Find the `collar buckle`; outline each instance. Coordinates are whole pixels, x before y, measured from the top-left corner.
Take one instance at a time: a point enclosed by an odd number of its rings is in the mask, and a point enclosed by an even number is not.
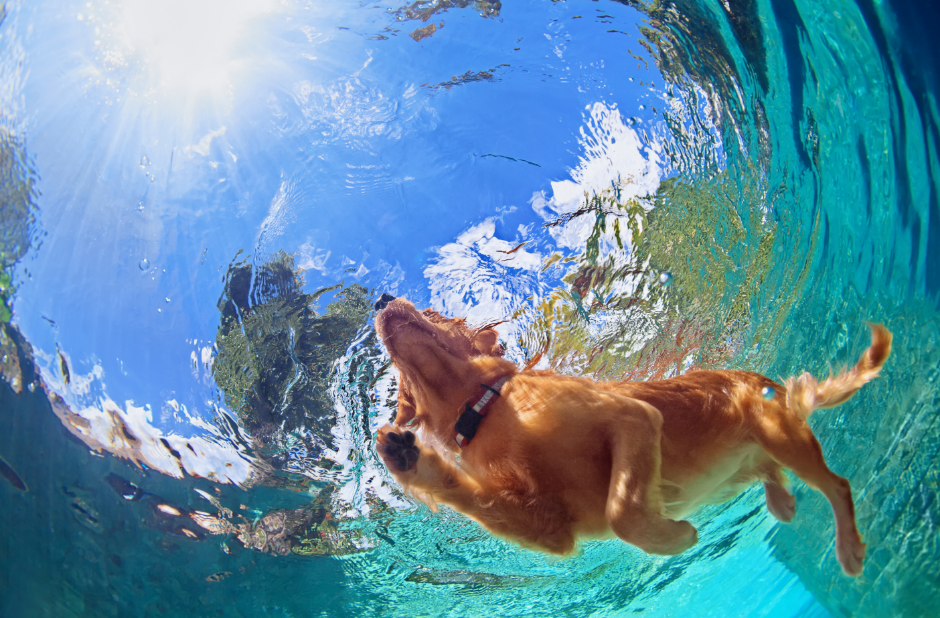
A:
[[[501,387],[508,381],[510,376],[504,376],[493,382],[481,384],[478,393],[466,403],[464,409],[454,427],[454,437],[459,448],[465,448],[475,436],[480,424],[487,414],[491,405],[500,394]]]

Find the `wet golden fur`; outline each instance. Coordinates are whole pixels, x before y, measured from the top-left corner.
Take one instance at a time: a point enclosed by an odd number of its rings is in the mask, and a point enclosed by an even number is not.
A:
[[[407,490],[433,507],[443,503],[470,517],[495,534],[530,548],[557,554],[571,553],[578,539],[617,537],[651,554],[678,554],[697,543],[697,530],[683,519],[703,504],[726,501],[757,480],[764,484],[768,509],[780,521],[792,520],[796,501],[785,487],[784,467],[829,498],[836,520],[836,552],[845,573],[855,576],[861,573],[865,547],[856,528],[850,485],[826,467],[820,446],[805,419],[815,410],[840,404],[878,374],[891,349],[891,333],[881,325],[871,325],[873,343],[853,369],[819,383],[809,373],[779,384],[761,375],[740,371],[695,371],[670,379],[646,382],[596,382],[546,371],[521,370],[504,358],[494,329],[469,330],[461,319],[447,319],[432,311],[419,312],[406,300],[396,299],[377,315],[376,326],[401,377],[397,421],[379,431],[378,450],[394,477]],[[461,451],[453,439],[453,427],[466,401],[475,395],[480,384],[511,375],[471,443]],[[761,391],[769,386],[777,395],[768,401]]]

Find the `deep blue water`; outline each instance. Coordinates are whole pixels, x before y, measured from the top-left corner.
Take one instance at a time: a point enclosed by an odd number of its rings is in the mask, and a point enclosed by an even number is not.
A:
[[[940,19],[932,3],[858,0],[488,1],[386,2],[7,2],[0,6],[0,284],[2,335],[0,530],[0,616],[480,616],[932,616],[940,609],[940,422],[940,169],[937,89],[940,61],[931,37]],[[694,515],[700,545],[674,558],[651,557],[617,541],[587,543],[574,558],[551,559],[497,540],[452,511],[435,514],[401,493],[375,456],[373,431],[393,414],[397,383],[371,325],[371,303],[384,291],[478,324],[497,322],[510,359],[600,379],[670,375],[695,367],[738,367],[780,377],[852,363],[867,344],[866,320],[886,323],[896,337],[885,373],[849,403],[811,418],[831,468],[850,479],[869,559],[858,580],[843,576],[834,557],[832,516],[826,501],[794,479],[798,517],[784,526],[766,513],[760,487]]]

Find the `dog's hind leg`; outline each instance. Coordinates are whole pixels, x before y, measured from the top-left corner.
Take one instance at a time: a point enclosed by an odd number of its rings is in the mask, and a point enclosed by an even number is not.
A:
[[[654,406],[632,399],[625,399],[629,410],[618,416],[612,436],[611,451],[612,466],[605,517],[612,530],[618,537],[650,554],[672,555],[684,552],[697,542],[697,531],[689,522],[668,520],[663,516],[664,508],[660,485],[662,416]]]
[[[777,415],[766,415],[758,430],[758,441],[768,455],[781,466],[791,470],[808,485],[824,494],[831,504],[836,522],[836,555],[845,573],[854,577],[862,572],[865,548],[856,526],[851,489],[848,481],[832,472],[825,463],[821,447],[807,423],[782,407]],[[768,507],[772,499],[768,492]]]
[[[845,573],[855,577],[862,572],[865,548],[856,527],[851,489],[847,480],[833,473],[825,463],[820,446],[806,421],[814,410],[836,406],[846,401],[859,389],[878,375],[891,352],[892,334],[884,325],[870,324],[873,342],[854,367],[819,383],[810,373],[786,380],[786,405],[776,402],[770,407],[762,407],[761,413],[754,421],[758,441],[768,455],[780,465],[791,470],[807,484],[823,493],[831,503],[836,522],[836,555]],[[766,484],[768,509],[776,516],[775,508],[785,496],[774,486]]]
[[[791,522],[795,514],[795,498],[788,491],[785,486],[785,479],[779,467],[773,465],[772,470],[767,471],[766,478],[764,482],[765,496],[768,511],[778,520],[785,523]]]

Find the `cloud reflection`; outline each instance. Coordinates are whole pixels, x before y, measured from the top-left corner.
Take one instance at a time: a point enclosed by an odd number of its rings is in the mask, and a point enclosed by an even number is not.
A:
[[[583,211],[587,197],[615,192],[619,203],[654,194],[664,174],[657,146],[644,143],[636,131],[626,124],[617,107],[598,102],[588,106],[579,140],[582,153],[577,166],[569,171],[571,178],[553,182],[551,195],[536,191],[531,200],[532,207],[549,225],[532,232],[523,228],[512,243],[495,237],[495,219],[491,218],[466,230],[455,241],[437,249],[438,260],[424,271],[432,292],[432,307],[446,314],[464,316],[476,323],[507,319],[529,299],[543,296],[558,286],[566,271],[543,271],[543,255],[531,249],[533,245],[551,244],[560,249],[582,252],[596,225],[596,216]],[[612,255],[619,263],[626,259],[615,236],[614,220],[630,217],[625,210],[601,215],[609,220],[599,240],[601,259]],[[512,325],[502,325],[500,330],[507,334]],[[625,234],[620,242],[630,239]]]

